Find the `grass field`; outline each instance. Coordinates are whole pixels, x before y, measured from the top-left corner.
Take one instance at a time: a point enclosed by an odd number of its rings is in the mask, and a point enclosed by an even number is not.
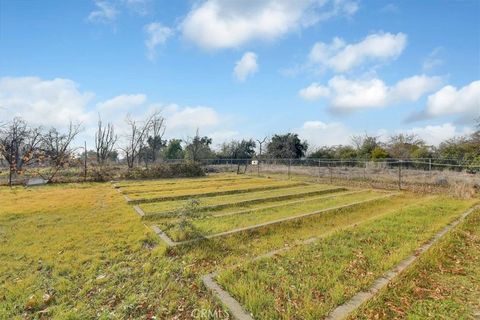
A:
[[[201,276],[214,271],[219,272],[218,281],[259,319],[283,317],[316,319],[370,283],[377,276],[409,253],[477,200],[457,200],[442,196],[423,196],[407,193],[362,204],[210,240],[170,248],[152,232],[151,225],[171,228],[170,236],[175,237],[175,217],[142,220],[110,183],[96,184],[65,184],[26,189],[21,187],[0,189],[0,319],[36,319],[41,318],[68,319],[150,319],[192,319],[201,310],[211,318],[224,319],[227,309],[202,285]],[[402,317],[406,315],[441,315],[445,318],[469,318],[478,308],[478,212],[434,249],[436,254],[429,253],[392,287],[358,311],[358,317],[367,318],[377,314],[381,318]],[[307,192],[335,189],[332,185],[295,185],[263,191],[243,191],[250,181],[255,186],[286,186],[288,182],[234,175],[215,175],[210,177],[153,181],[118,182],[119,190],[151,186],[157,196],[164,196],[163,190],[174,190],[169,195],[188,190],[211,190],[201,185],[214,185],[221,190],[238,183],[240,192],[221,196],[203,197],[199,193],[190,195],[199,199],[202,206],[233,203],[208,210],[204,218],[191,220],[192,225],[206,235],[331,207],[386,194],[379,191],[338,188],[323,194],[307,194]],[[147,214],[178,209],[184,205],[185,199],[140,204]],[[250,262],[255,257],[277,249],[287,250],[278,255]],[[435,300],[428,289],[441,287],[444,300]],[[239,201],[261,199],[244,207],[236,205]],[[413,291],[418,281],[424,282],[423,291]],[[314,243],[305,246],[302,242],[315,237]],[[411,291],[420,297],[411,303]],[[456,262],[459,258],[463,263],[459,272]],[[234,214],[244,208],[252,211]],[[292,194],[292,198],[274,199]]]
[[[292,199],[303,199],[306,193],[309,197],[314,191],[317,194],[327,193],[335,191],[340,191],[337,187],[317,185],[306,185],[306,186],[283,188],[275,190],[259,191],[254,191],[246,193],[203,198],[199,196],[196,197],[200,200],[201,206],[232,207],[238,208],[240,204],[243,208],[248,201],[248,204],[264,203],[277,202],[281,199],[291,200]],[[172,211],[182,207],[189,201],[187,200],[177,200],[175,201],[165,201],[141,204],[142,209],[148,213],[155,213],[159,212]]]
[[[318,319],[324,317],[336,306],[344,302],[358,291],[367,289],[373,281],[404,258],[418,247],[449,221],[467,208],[469,204],[445,199],[440,203],[436,200],[408,206],[399,210],[394,214],[360,227],[353,231],[344,231],[333,235],[316,244],[290,251],[286,254],[263,260],[226,272],[218,277],[219,282],[251,311],[258,319],[306,319]]]

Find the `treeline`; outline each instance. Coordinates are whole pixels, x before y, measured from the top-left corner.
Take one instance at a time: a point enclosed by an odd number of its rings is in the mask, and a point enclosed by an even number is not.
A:
[[[347,145],[329,146],[321,147],[309,154],[309,158],[336,159],[348,160],[350,159],[373,160],[379,160],[391,158],[395,159],[416,160],[434,159],[448,161],[455,163],[473,164],[480,165],[480,130],[480,126],[475,132],[468,136],[456,137],[442,142],[437,146],[428,145],[424,140],[413,134],[398,134],[390,136],[386,142],[382,142],[378,137],[365,135],[363,136],[354,136],[352,139],[352,146]]]
[[[198,130],[194,136],[186,139],[164,139],[166,124],[165,118],[158,112],[154,112],[141,121],[126,117],[127,133],[119,138],[112,123],[104,123],[99,116],[93,150],[87,150],[73,146],[73,142],[81,131],[81,125],[72,123],[63,131],[53,128],[34,127],[18,117],[8,123],[0,124],[0,160],[3,164],[7,163],[11,173],[22,174],[26,167],[48,167],[49,171],[43,170],[41,174],[47,181],[51,181],[59,169],[75,164],[79,165],[86,157],[88,162],[102,166],[108,163],[125,163],[129,169],[142,165],[146,167],[151,164],[177,159],[184,159],[194,162],[204,159],[292,159],[309,158],[350,160],[354,159],[369,160],[378,160],[390,158],[401,159],[454,159],[463,163],[480,165],[480,119],[477,123],[477,130],[471,135],[449,139],[437,146],[430,146],[416,135],[398,134],[391,136],[384,142],[378,137],[366,135],[351,137],[352,145],[323,146],[310,151],[307,141],[302,141],[296,133],[278,134],[261,140],[245,139],[225,142],[215,151],[212,147],[212,139],[207,136],[201,136]]]

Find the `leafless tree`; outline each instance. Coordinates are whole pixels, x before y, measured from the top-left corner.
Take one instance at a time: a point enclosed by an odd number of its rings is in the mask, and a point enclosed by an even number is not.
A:
[[[9,184],[12,185],[12,175],[19,173],[21,174],[24,166],[30,164],[35,159],[38,154],[38,147],[41,141],[41,128],[30,128],[26,122],[20,118],[14,118],[10,125],[7,125],[0,129],[0,153],[10,166]]]
[[[164,145],[163,137],[166,129],[165,121],[164,117],[161,116],[159,112],[155,112],[151,119],[151,128],[148,139],[148,144],[150,148],[152,162],[156,162],[158,154],[160,150]]]
[[[56,128],[52,128],[42,136],[41,149],[46,160],[49,165],[49,170],[41,173],[39,171],[39,175],[49,182],[51,182],[60,169],[68,164],[74,157],[74,149],[71,148],[71,144],[75,138],[80,133],[81,129],[80,124],[74,124],[70,122],[69,126],[66,133],[59,132]]]
[[[159,111],[156,111],[148,117],[145,121],[138,121],[133,119],[127,115],[126,122],[129,128],[129,132],[126,137],[126,143],[121,149],[125,154],[127,164],[130,169],[135,165],[135,163],[139,158],[140,153],[148,143],[148,138],[151,131],[155,122],[161,117]]]
[[[112,123],[107,123],[105,127],[103,124],[100,116],[99,115],[97,132],[95,134],[95,142],[96,154],[97,162],[102,165],[104,164],[106,160],[112,152],[114,148],[117,141],[117,136],[114,132],[114,127]]]

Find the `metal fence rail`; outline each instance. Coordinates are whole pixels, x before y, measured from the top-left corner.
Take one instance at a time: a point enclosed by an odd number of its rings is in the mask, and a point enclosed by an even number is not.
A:
[[[208,172],[234,172],[244,174],[255,174],[259,175],[278,174],[290,178],[294,175],[306,175],[323,181],[332,183],[340,181],[358,181],[392,185],[401,188],[405,186],[418,184],[431,185],[445,185],[456,183],[480,184],[480,165],[465,164],[463,160],[426,158],[426,159],[405,160],[401,159],[384,159],[375,161],[360,159],[315,159],[311,158],[299,159],[276,159],[265,158],[261,159],[202,159],[197,162]],[[85,167],[79,165],[63,169],[58,173],[67,181],[83,181],[85,176]],[[24,183],[26,178],[35,177],[34,170],[27,169],[23,175],[15,178],[17,183]],[[4,167],[0,169],[0,184],[5,184],[8,180],[8,168]],[[173,159],[159,161],[158,164],[165,163],[185,163],[189,160],[181,159]],[[128,171],[126,164],[116,163],[109,166],[119,168],[124,171]],[[88,165],[87,171],[91,172],[96,167],[93,163]],[[138,167],[146,166],[139,162]]]

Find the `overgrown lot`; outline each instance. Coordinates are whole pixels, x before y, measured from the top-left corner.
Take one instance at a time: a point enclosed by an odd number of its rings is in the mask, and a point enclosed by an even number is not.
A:
[[[142,220],[110,183],[54,185],[27,189],[21,187],[0,189],[0,319],[22,318],[89,319],[190,319],[202,312],[211,317],[224,318],[227,311],[202,284],[201,276],[214,271],[220,272],[219,281],[251,311],[260,318],[276,318],[278,306],[291,305],[286,309],[291,317],[316,319],[335,303],[343,301],[409,252],[475,202],[436,196],[427,197],[406,193],[320,214],[218,238],[168,248],[151,229],[151,224],[174,224],[175,217]],[[211,205],[246,200],[262,199],[247,206],[248,213],[235,214],[241,207],[221,207],[206,211],[207,217],[189,221],[205,235],[312,210],[320,210],[384,194],[385,192],[339,188],[323,185],[295,185],[283,187],[289,183],[266,180],[265,185],[281,186],[270,190],[244,192],[222,196],[198,197],[200,203]],[[234,190],[230,186],[259,178],[216,175],[208,178],[118,182],[120,189],[152,186],[159,189],[202,190],[204,184],[217,184],[218,190]],[[319,264],[325,269],[312,268],[314,262],[331,255],[341,267],[338,285],[318,287],[315,295],[301,297],[302,290],[332,282],[335,278],[323,272],[334,266],[328,263]],[[181,208],[188,199],[141,204],[150,213]],[[260,255],[279,249],[286,250],[281,257],[268,258],[255,262],[248,262]],[[465,274],[478,278],[477,270],[470,266],[478,260],[466,258]],[[296,262],[299,255],[305,256],[302,269],[287,272],[290,262]],[[276,200],[271,197],[289,195],[300,193],[300,204],[290,204],[295,198]],[[375,313],[390,315],[389,311],[380,300],[374,305]],[[254,288],[258,290],[248,299],[241,295]],[[394,297],[408,293],[408,288],[400,287]],[[272,278],[278,291],[267,289]],[[315,244],[303,245],[304,240],[316,238]],[[301,283],[296,289],[288,287],[290,283]],[[459,294],[459,301],[467,301],[464,294]],[[322,193],[306,195],[307,190]],[[225,213],[235,213],[221,217],[213,217]],[[298,296],[284,295],[296,292]],[[330,295],[336,299],[325,300]],[[474,291],[479,287],[467,287]]]

